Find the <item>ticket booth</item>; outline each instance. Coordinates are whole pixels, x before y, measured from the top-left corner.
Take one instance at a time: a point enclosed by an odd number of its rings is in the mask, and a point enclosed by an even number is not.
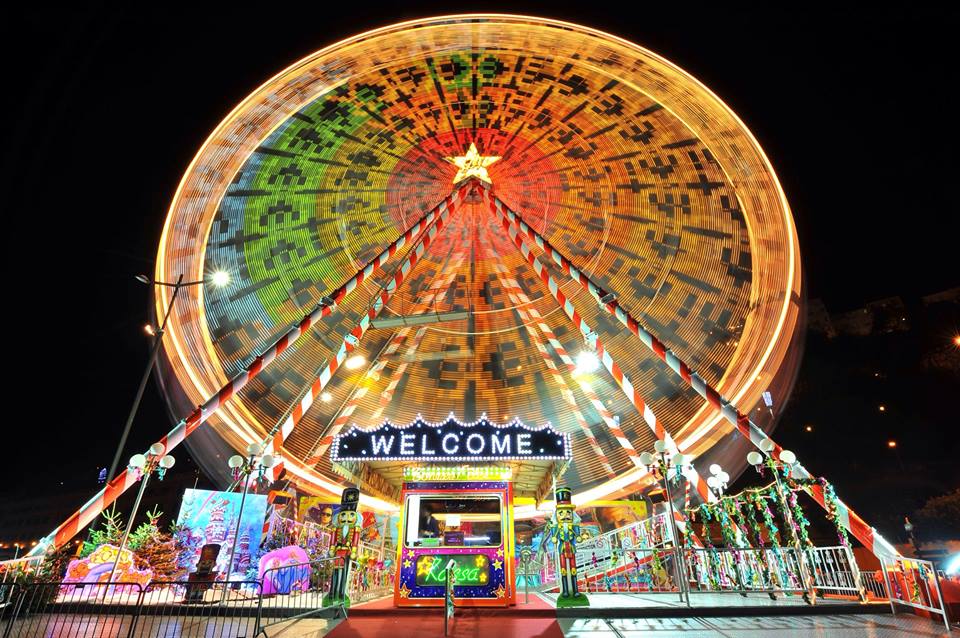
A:
[[[408,477],[414,480],[404,482],[402,493],[401,536],[397,557],[397,573],[394,601],[398,606],[409,606],[439,604],[443,599],[447,565],[452,565],[455,586],[453,594],[459,605],[504,606],[515,603],[513,516],[513,494],[510,467],[462,465],[414,467],[409,469]],[[494,480],[477,480],[486,477]]]
[[[394,596],[396,606],[443,606],[447,569],[453,572],[455,601],[458,606],[508,606],[516,603],[515,571],[514,496],[519,493],[539,501],[551,494],[554,473],[561,472],[570,458],[569,437],[548,425],[531,429],[518,420],[499,425],[484,417],[473,423],[462,423],[452,416],[442,423],[430,423],[420,418],[402,428],[387,422],[372,431],[355,428],[337,437],[331,447],[331,460],[369,478],[375,474],[378,483],[397,486],[400,515]]]

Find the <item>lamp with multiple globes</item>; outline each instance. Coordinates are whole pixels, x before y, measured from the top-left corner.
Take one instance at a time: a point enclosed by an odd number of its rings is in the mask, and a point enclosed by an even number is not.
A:
[[[639,456],[640,461],[655,477],[662,476],[668,507],[668,515],[671,522],[667,527],[670,531],[673,542],[676,559],[674,563],[677,581],[680,585],[679,592],[681,601],[686,600],[687,607],[691,605],[688,591],[685,596],[682,575],[686,573],[685,562],[681,543],[676,540],[676,515],[674,509],[672,492],[670,486],[669,474],[672,469],[677,471],[678,476],[683,475],[683,471],[692,464],[692,457],[678,452],[670,453],[666,441],[657,439],[654,443],[654,453],[642,452]]]
[[[152,474],[156,472],[158,479],[163,480],[166,472],[175,465],[175,457],[163,454],[166,450],[162,443],[157,442],[151,445],[146,454],[138,453],[130,457],[128,467],[139,474],[141,484],[120,543],[119,549],[107,582],[112,582],[122,553],[125,548],[147,485]]]
[[[721,468],[719,464],[713,463],[709,469],[711,476],[707,478],[708,487],[713,491],[718,498],[721,498],[728,485],[730,478],[729,474]]]
[[[258,481],[263,479],[265,470],[272,468],[277,464],[277,459],[271,454],[263,454],[264,446],[254,441],[246,447],[246,456],[237,454],[230,457],[227,462],[233,473],[234,481],[243,482],[243,492],[236,522],[226,576],[226,580],[230,580],[233,571],[236,549],[240,536],[240,530],[245,502],[249,488],[251,475],[258,471]],[[225,585],[223,594],[225,600],[227,587]]]

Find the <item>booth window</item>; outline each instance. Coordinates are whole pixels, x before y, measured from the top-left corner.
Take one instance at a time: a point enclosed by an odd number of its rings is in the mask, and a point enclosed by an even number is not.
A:
[[[502,545],[502,501],[499,495],[408,495],[406,504],[405,541],[407,547],[496,547]]]

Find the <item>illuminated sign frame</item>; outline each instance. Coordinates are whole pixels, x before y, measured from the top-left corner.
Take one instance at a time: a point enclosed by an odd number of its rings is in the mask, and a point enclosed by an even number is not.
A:
[[[476,554],[423,554],[418,556],[415,562],[416,570],[416,585],[421,586],[436,586],[445,584],[445,568],[449,561],[454,561],[454,584],[458,587],[484,587],[490,584],[491,566],[489,558],[480,552]]]
[[[512,468],[493,465],[428,465],[424,466],[412,465],[404,465],[402,474],[404,482],[460,481],[510,481],[513,477]]]
[[[364,430],[354,425],[350,430],[335,437],[331,449],[331,461],[387,461],[454,462],[520,460],[567,460],[572,457],[569,436],[556,430],[548,423],[538,428],[530,428],[517,419],[501,425],[490,421],[485,414],[473,423],[465,423],[458,420],[451,414],[444,422],[431,423],[419,416],[407,426],[396,426],[387,420],[376,429]]]

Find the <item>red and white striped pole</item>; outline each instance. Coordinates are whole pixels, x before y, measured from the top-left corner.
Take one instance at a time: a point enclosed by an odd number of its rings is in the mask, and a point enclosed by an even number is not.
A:
[[[491,211],[501,216],[504,228],[529,264],[545,284],[564,312],[584,336],[595,334],[593,330],[579,314],[540,260],[536,257],[502,211],[505,206],[487,188],[483,188],[482,194],[489,204]],[[658,439],[664,442],[671,453],[676,454],[679,450],[669,433],[639,394],[628,377],[604,347],[602,341],[597,337],[596,342],[597,353],[604,366],[641,415],[648,426]],[[717,499],[692,464],[682,472],[693,485],[701,499],[706,502],[713,502]],[[617,424],[615,436],[625,448],[631,460],[637,467],[647,469]]]
[[[344,338],[336,355],[323,366],[320,373],[286,418],[274,428],[264,441],[265,453],[273,454],[281,450],[283,444],[317,397],[329,383],[336,371],[349,355],[358,345],[373,321],[384,308],[436,236],[443,228],[452,212],[471,186],[469,181],[465,183],[436,208],[440,211],[433,224],[420,236],[407,256],[397,269],[393,277],[381,290],[358,323]],[[283,460],[271,469],[273,481],[278,478],[283,469]]]
[[[576,399],[550,355],[540,336],[538,329],[534,324],[532,313],[528,312],[524,306],[529,306],[530,301],[514,279],[507,274],[506,268],[499,263],[494,265],[502,286],[513,303],[532,342],[540,354],[546,366],[559,389],[561,397],[566,401],[587,441],[595,455],[599,458],[602,466],[608,477],[613,478],[616,474],[600,444],[591,430],[587,421],[577,404]],[[536,323],[540,325],[539,314]]]
[[[768,435],[733,404],[724,398],[709,384],[680,359],[613,299],[605,299],[607,293],[574,265],[541,235],[526,224],[520,215],[510,209],[490,191],[486,184],[481,183],[484,194],[493,200],[493,208],[508,226],[519,230],[518,234],[526,246],[531,240],[570,277],[588,291],[606,311],[613,315],[712,406],[720,411],[721,415],[736,427],[739,432],[758,448],[763,440],[769,439]],[[899,556],[897,550],[843,502],[838,500],[838,514],[841,524],[875,555]],[[822,489],[816,486],[805,488],[824,509],[828,509]],[[792,466],[792,471],[801,478],[812,478],[811,474],[798,462]],[[778,459],[782,448],[774,442],[773,456]]]
[[[227,401],[272,362],[311,327],[324,317],[329,316],[346,295],[354,290],[379,267],[392,257],[437,218],[441,210],[460,202],[465,196],[471,184],[465,183],[439,206],[432,209],[346,282],[334,291],[296,324],[205,402],[179,423],[159,441],[167,454],[201,425]],[[97,517],[105,509],[137,481],[136,473],[125,469],[63,523],[31,549],[29,555],[38,555],[50,549],[61,547]]]

